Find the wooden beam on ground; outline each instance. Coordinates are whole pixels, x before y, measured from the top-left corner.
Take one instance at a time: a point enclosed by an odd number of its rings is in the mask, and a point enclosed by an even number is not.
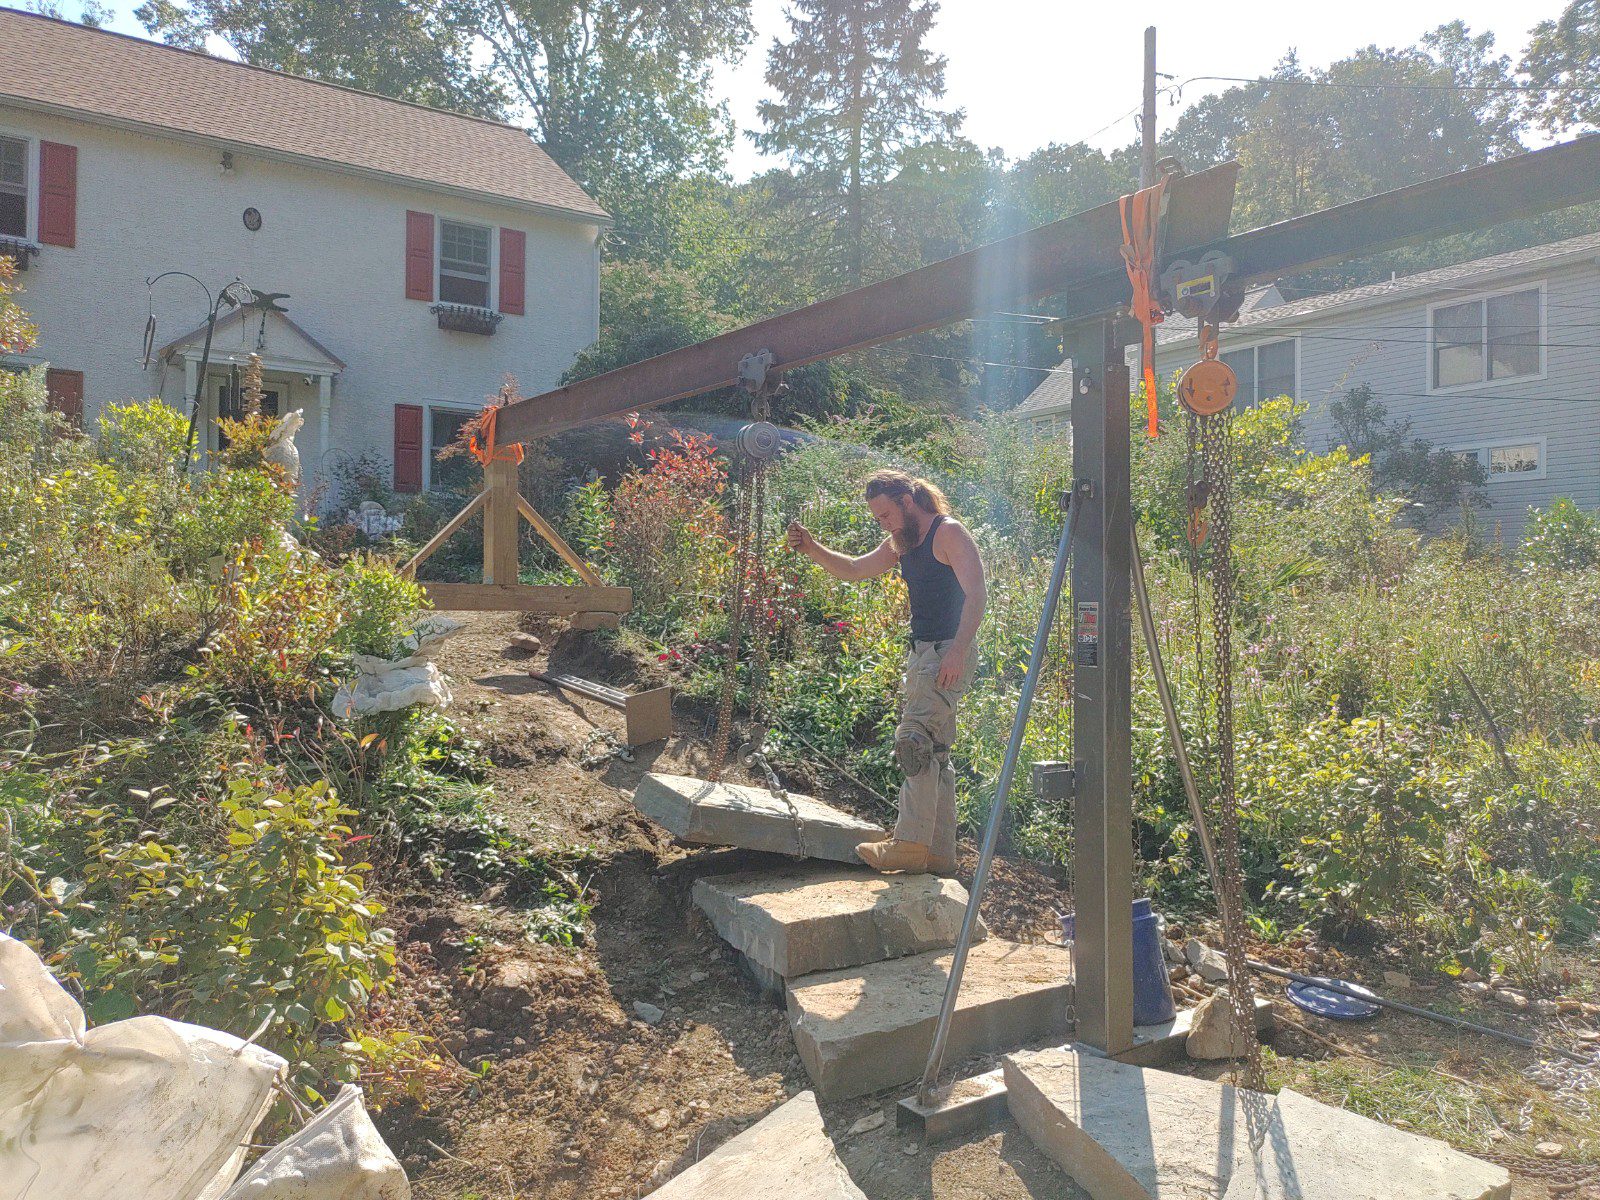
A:
[[[556,550],[558,554],[586,584],[598,587],[605,586],[604,581],[592,567],[570,547],[551,524],[542,517],[524,497],[518,494],[516,500],[518,510],[522,517]]]
[[[1127,302],[1127,286],[1121,259],[1122,232],[1118,204],[1111,203],[854,291],[503,407],[497,419],[497,435],[502,442],[534,440],[590,422],[713,391],[736,383],[740,358],[766,349],[774,355],[778,369],[788,369],[963,320],[1005,310],[1039,297],[1069,291],[1082,282],[1113,271],[1124,279],[1120,302]],[[1176,180],[1169,190],[1167,241],[1170,246],[1200,245],[1224,237],[1230,220],[1238,163],[1227,163]]]
[[[414,577],[417,567],[440,547],[443,543],[466,523],[470,518],[487,500],[487,492],[480,492],[424,545],[400,570],[401,575],[408,578]]]
[[[625,613],[631,610],[632,594],[630,587],[610,587],[478,584],[428,582],[423,585],[427,595],[436,609],[443,611],[521,611],[563,616],[585,613]]]
[[[493,459],[484,468],[484,490],[488,497],[484,525],[483,577],[485,584],[514,585],[518,583],[520,567],[518,548],[519,529],[517,507],[517,463],[510,459]]]

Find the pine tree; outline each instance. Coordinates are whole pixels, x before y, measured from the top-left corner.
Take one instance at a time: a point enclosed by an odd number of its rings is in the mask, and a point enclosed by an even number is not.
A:
[[[954,134],[964,114],[933,107],[945,93],[945,58],[931,54],[923,44],[939,10],[935,0],[796,0],[787,13],[791,36],[787,42],[775,39],[768,56],[767,81],[780,98],[762,102],[758,110],[765,129],[750,135],[762,152],[786,154],[805,185],[799,197],[829,224],[836,271],[849,287],[861,284],[868,266],[867,225],[874,191],[896,171],[901,151],[926,141]]]

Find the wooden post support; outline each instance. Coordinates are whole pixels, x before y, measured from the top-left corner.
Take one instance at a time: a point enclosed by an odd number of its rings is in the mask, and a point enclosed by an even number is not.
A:
[[[483,582],[496,585],[516,585],[519,581],[517,464],[509,459],[495,459],[484,467],[485,490],[488,496],[484,525]]]

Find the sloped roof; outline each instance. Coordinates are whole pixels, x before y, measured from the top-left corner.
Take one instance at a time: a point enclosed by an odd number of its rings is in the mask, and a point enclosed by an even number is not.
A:
[[[173,47],[0,6],[0,100],[104,122],[257,150],[269,156],[307,160],[447,190],[471,193],[604,222],[607,214],[522,129]]]
[[[1442,291],[1487,277],[1514,273],[1565,259],[1575,259],[1600,254],[1600,233],[1594,233],[1395,278],[1371,285],[1306,298],[1269,307],[1243,310],[1238,321],[1227,326],[1226,332],[1242,331],[1257,323],[1276,323],[1313,318],[1325,312],[1401,299],[1410,295]],[[1194,321],[1178,317],[1156,329],[1158,346],[1194,340]]]
[[[1068,407],[1071,403],[1073,373],[1070,359],[1063,361],[1058,368],[1053,369],[1033,391],[1011,410],[1013,417],[1027,417]]]

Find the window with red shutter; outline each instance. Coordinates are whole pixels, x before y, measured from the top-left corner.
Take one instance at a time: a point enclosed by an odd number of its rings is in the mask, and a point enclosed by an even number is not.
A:
[[[408,299],[428,301],[433,300],[435,222],[432,213],[408,211],[406,215],[405,294]]]
[[[83,417],[84,385],[84,374],[80,371],[52,368],[46,369],[46,389],[50,407],[81,427]]]
[[[394,411],[394,456],[393,475],[395,492],[419,493],[422,488],[423,448],[423,410],[420,405],[396,404]]]
[[[77,147],[43,140],[40,144],[40,203],[38,236],[41,243],[71,248],[75,246],[77,188]]]
[[[499,308],[502,313],[521,316],[525,314],[526,235],[524,231],[500,228],[500,259]]]

